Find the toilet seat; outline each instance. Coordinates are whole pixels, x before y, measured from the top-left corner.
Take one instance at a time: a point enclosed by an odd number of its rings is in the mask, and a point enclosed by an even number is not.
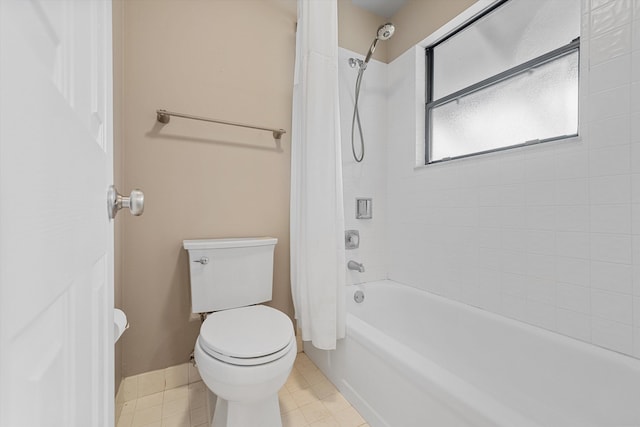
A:
[[[224,362],[235,365],[248,366],[258,365],[274,361],[284,356],[296,342],[291,321],[285,314],[275,309],[261,305],[251,306],[216,312],[208,316],[201,328],[198,342],[204,351],[210,356]]]

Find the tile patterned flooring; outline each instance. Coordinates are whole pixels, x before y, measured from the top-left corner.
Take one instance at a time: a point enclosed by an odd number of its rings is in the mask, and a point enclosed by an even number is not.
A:
[[[326,377],[304,353],[299,353],[297,357],[292,371],[285,385],[279,392],[280,407],[282,415],[283,427],[370,427],[360,415],[338,391]]]
[[[125,402],[116,425],[121,427],[209,427],[208,407],[206,396],[206,388],[203,382],[199,381],[191,384],[169,389]]]
[[[285,385],[279,392],[280,407],[282,415],[283,427],[370,427],[367,423],[304,353],[299,353],[297,357],[292,371]],[[208,409],[205,385],[201,381],[174,388],[125,402],[117,423],[117,427],[208,427]]]

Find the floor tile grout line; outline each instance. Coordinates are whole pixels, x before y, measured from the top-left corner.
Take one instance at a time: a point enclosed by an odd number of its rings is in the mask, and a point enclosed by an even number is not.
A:
[[[299,353],[287,381],[278,394],[281,407],[281,416],[283,420],[283,427],[307,427],[322,421],[329,421],[337,425],[351,427],[369,426],[354,407],[349,403],[335,386],[304,353]],[[181,415],[186,416],[186,421],[180,425],[192,427],[197,427],[203,424],[194,424],[192,413],[207,407],[206,401],[202,403],[196,402],[197,407],[192,407],[192,399],[190,391],[195,395],[199,392],[204,393],[203,398],[206,399],[206,387],[201,381],[190,383],[126,401],[116,423],[117,427],[134,427],[136,413],[155,414],[150,421],[151,425],[163,425],[164,420],[173,418]],[[138,403],[142,400],[145,404],[159,398],[160,403],[152,406],[139,407]],[[178,406],[178,410],[164,415],[167,404]],[[185,396],[180,396],[179,389],[186,390]],[[167,392],[172,396],[171,400],[165,400]],[[340,414],[344,414],[345,420],[341,423]],[[284,405],[288,410],[282,411]],[[296,419],[289,419],[297,415]],[[179,400],[183,403],[174,403]],[[137,424],[141,427],[146,424]]]

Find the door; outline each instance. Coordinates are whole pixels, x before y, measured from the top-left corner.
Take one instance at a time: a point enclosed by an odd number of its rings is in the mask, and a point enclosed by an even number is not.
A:
[[[113,228],[107,217],[106,192],[112,178],[111,0],[0,0],[0,427],[113,426]]]

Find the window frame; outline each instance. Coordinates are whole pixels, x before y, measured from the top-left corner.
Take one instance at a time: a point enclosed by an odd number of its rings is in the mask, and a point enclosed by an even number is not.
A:
[[[578,54],[578,64],[580,64],[580,36],[560,47],[492,76],[433,101],[434,57],[433,52],[436,47],[502,6],[510,0],[501,0],[437,42],[425,48],[426,73],[425,104],[425,165],[434,164],[496,152],[554,141],[579,137],[579,104],[578,108],[578,125],[575,134],[561,135],[551,138],[530,140],[525,142],[451,157],[447,157],[436,160],[431,160],[432,146],[432,122],[431,113],[434,108],[514,77],[544,64],[574,53]],[[578,85],[580,81],[580,70],[578,66]]]

